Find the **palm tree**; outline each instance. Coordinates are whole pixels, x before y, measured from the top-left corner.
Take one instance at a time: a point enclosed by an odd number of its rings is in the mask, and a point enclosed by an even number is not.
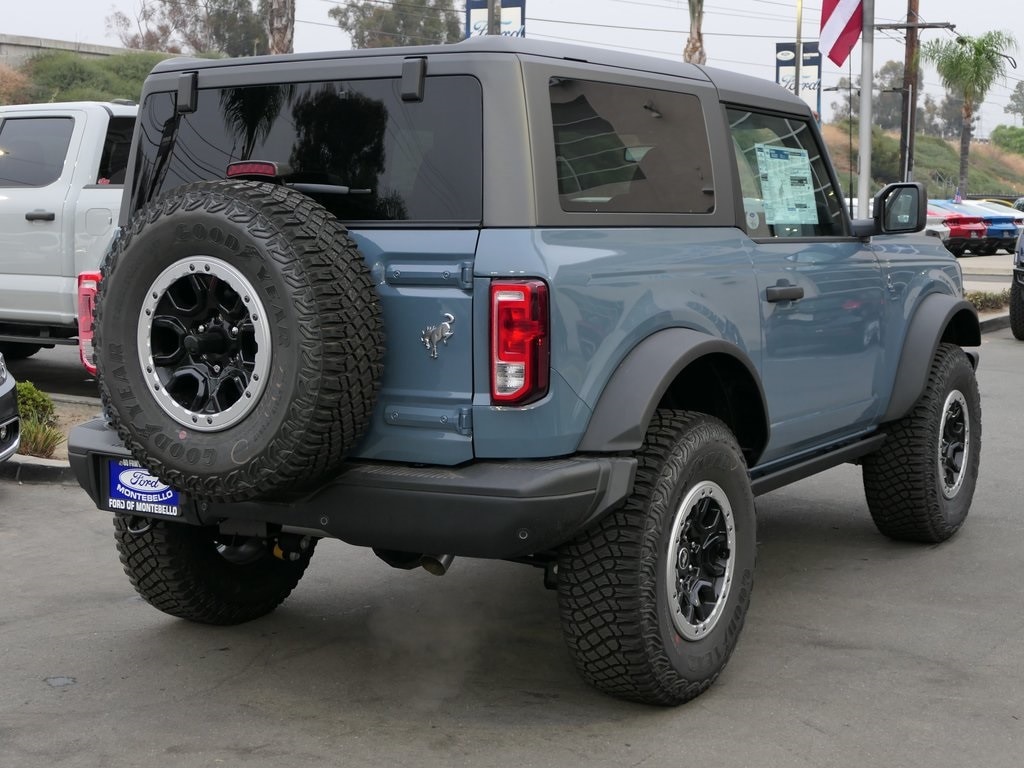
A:
[[[689,0],[688,5],[690,24],[689,34],[683,55],[684,61],[701,65],[706,63],[706,53],[703,45],[702,28],[704,0]]]
[[[977,37],[960,36],[954,40],[932,41],[922,47],[922,55],[925,60],[934,64],[945,86],[950,93],[963,100],[962,112],[963,120],[960,137],[959,195],[965,195],[967,191],[968,163],[972,126],[976,108],[983,102],[988,92],[997,79],[1005,77],[1008,62],[1014,62],[1005,51],[1016,51],[1017,41],[1009,32],[991,31]]]

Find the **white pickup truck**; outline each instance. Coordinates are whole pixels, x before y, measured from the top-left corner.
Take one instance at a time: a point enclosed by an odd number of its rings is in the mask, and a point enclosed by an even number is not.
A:
[[[73,102],[0,107],[0,351],[9,359],[29,357],[43,347],[78,343],[78,274],[96,270],[115,230],[138,106],[131,103]]]

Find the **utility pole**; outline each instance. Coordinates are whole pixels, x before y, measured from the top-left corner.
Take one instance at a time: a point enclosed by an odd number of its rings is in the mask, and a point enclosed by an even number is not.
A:
[[[488,35],[501,35],[501,7],[500,0],[488,0]]]
[[[903,181],[909,181],[913,179],[914,154],[917,101],[919,89],[918,77],[919,29],[937,28],[955,30],[955,25],[948,23],[922,23],[918,14],[919,0],[908,0],[907,21],[903,24],[889,24],[877,25],[876,29],[891,29],[906,30],[906,40],[903,84],[901,89],[903,117],[901,121],[900,150],[900,167],[904,176]]]
[[[919,0],[908,0],[906,43],[902,99],[904,119],[901,123],[900,154],[900,167],[904,172],[904,181],[911,181],[913,177],[914,131],[916,124],[916,114],[918,87],[918,53],[919,45],[917,24],[919,20],[918,12]]]

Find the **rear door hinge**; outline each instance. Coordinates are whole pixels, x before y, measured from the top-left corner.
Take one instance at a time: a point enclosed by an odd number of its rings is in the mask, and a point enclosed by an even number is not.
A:
[[[472,407],[460,407],[459,410],[457,431],[460,435],[467,436],[472,436]]]

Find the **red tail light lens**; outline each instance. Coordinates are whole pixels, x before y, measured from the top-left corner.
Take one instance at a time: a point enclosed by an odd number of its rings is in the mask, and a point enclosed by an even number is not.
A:
[[[78,275],[78,332],[80,357],[84,366],[91,375],[96,375],[95,350],[93,343],[93,329],[95,302],[101,276],[99,272],[83,272]]]
[[[238,161],[229,164],[226,169],[226,176],[229,178],[242,177],[262,177],[273,179],[277,177],[279,173],[279,169],[277,164],[273,162],[263,161]]]
[[[537,400],[547,394],[550,362],[548,290],[546,284],[538,280],[523,281],[493,281],[490,291],[491,350],[491,398],[494,403],[504,405],[523,405]]]

